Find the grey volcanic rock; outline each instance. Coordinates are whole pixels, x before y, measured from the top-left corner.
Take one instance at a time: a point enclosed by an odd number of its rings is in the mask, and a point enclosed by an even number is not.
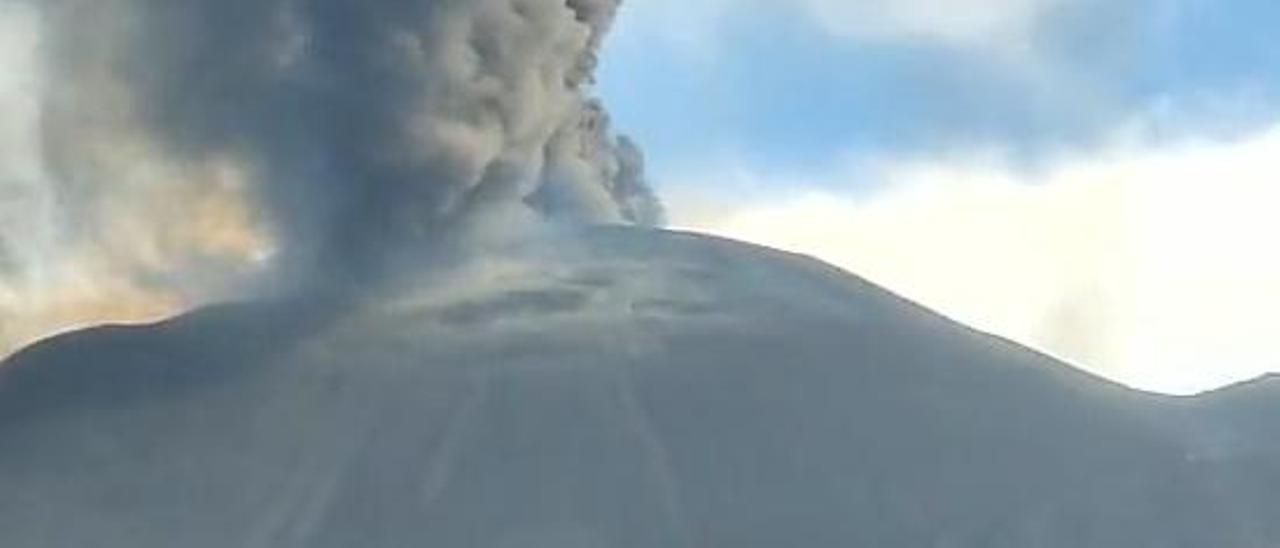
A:
[[[849,547],[1267,547],[1280,545],[1280,386],[1272,379],[1196,398],[1157,397],[1111,384],[1017,346],[961,327],[845,273],[805,258],[689,235],[611,228],[389,282],[378,290],[212,308],[154,326],[105,328],[60,337],[26,350],[0,369],[0,547],[255,547]]]

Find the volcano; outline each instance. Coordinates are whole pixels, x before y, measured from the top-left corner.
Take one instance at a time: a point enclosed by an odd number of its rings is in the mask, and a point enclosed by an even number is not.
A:
[[[53,338],[19,353],[0,369],[0,545],[8,547],[306,547],[849,547],[1260,547],[1280,545],[1280,384],[1272,378],[1193,398],[1147,394],[1113,384],[1006,341],[962,327],[845,272],[804,257],[697,235],[630,228],[599,228],[516,246],[455,268],[432,269],[360,290],[315,290],[289,299],[214,306],[152,326],[100,328]]]

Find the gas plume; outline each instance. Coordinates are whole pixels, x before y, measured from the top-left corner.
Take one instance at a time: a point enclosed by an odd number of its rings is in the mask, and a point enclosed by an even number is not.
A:
[[[602,40],[619,9],[617,0],[43,0],[27,4],[39,14],[41,83],[39,121],[40,191],[49,207],[55,253],[39,253],[42,261],[64,267],[80,262],[103,264],[104,287],[126,285],[154,297],[176,293],[183,302],[209,298],[205,286],[227,287],[220,273],[256,271],[261,262],[292,273],[357,274],[393,249],[433,246],[436,239],[476,220],[519,227],[538,218],[577,223],[661,224],[663,210],[645,180],[642,154],[633,142],[614,133],[606,109],[590,94]],[[22,247],[16,230],[6,229],[0,249]],[[12,329],[20,314],[0,309],[0,320]],[[14,294],[22,291],[13,280],[0,279]]]

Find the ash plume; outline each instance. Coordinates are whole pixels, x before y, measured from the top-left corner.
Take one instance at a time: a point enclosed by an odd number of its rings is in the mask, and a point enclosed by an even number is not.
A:
[[[338,263],[359,262],[368,252],[402,240],[415,241],[448,228],[483,209],[506,208],[587,223],[660,223],[661,209],[645,183],[639,153],[629,141],[614,137],[605,110],[588,95],[600,43],[619,6],[616,0],[61,0],[50,5],[52,78],[58,88],[45,107],[46,148],[56,179],[72,185],[79,202],[109,201],[119,176],[101,156],[120,156],[108,143],[125,135],[137,143],[134,161],[175,166],[178,173],[200,173],[215,165],[229,165],[242,174],[255,202],[261,205],[283,253]],[[165,184],[202,184],[191,180]]]
[[[39,115],[21,149],[38,166],[21,177],[22,200],[3,203],[5,226],[0,242],[0,351],[44,333],[106,321],[147,318],[236,294],[247,286],[236,280],[267,270],[307,276],[356,275],[383,255],[408,247],[426,247],[480,219],[515,232],[538,217],[574,223],[662,224],[663,210],[645,180],[642,154],[632,141],[615,134],[603,104],[590,95],[600,46],[620,6],[613,0],[15,0],[38,18],[39,94],[26,101]],[[74,296],[58,288],[74,286]]]

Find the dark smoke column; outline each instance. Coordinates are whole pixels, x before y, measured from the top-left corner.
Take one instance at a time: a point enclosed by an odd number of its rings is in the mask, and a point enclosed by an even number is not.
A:
[[[51,165],[86,211],[108,198],[112,178],[99,144],[103,135],[142,135],[161,159],[195,172],[210,163],[233,161],[251,175],[253,193],[274,220],[285,255],[342,262],[402,240],[422,241],[485,210],[500,219],[527,213],[574,222],[655,225],[662,223],[662,208],[644,180],[642,156],[631,141],[615,136],[604,108],[589,96],[600,44],[617,11],[618,0],[57,0],[44,7],[52,26],[52,65],[60,90],[45,112]]]

